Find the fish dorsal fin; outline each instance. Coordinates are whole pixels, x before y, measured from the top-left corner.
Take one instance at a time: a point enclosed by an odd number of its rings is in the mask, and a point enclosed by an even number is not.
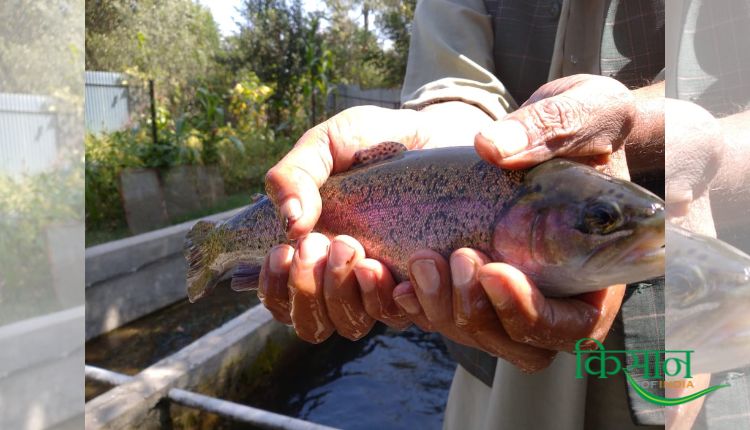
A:
[[[354,161],[351,167],[353,169],[373,164],[385,160],[389,159],[398,154],[407,150],[406,146],[397,142],[383,142],[371,147],[357,151],[354,155]]]

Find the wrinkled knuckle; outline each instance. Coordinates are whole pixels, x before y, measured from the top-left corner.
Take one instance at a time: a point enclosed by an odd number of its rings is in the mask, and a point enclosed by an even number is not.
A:
[[[581,129],[585,113],[583,105],[579,102],[563,96],[559,96],[543,100],[530,106],[530,113],[528,119],[527,128],[531,131],[537,144],[557,139],[571,136]]]

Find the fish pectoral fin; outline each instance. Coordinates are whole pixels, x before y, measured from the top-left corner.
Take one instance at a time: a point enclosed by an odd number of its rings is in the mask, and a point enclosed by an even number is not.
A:
[[[239,292],[253,290],[257,289],[258,285],[261,268],[248,265],[240,265],[235,270],[232,275],[230,286],[231,289]]]
[[[398,142],[383,142],[371,147],[357,151],[354,155],[354,161],[351,167],[353,169],[369,165],[392,158],[394,156],[408,150],[406,146]]]

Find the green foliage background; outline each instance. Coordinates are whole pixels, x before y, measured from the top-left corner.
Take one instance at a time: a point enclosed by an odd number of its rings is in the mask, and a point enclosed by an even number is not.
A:
[[[53,282],[48,255],[47,230],[58,224],[68,224],[82,221],[84,180],[81,167],[82,155],[79,151],[69,150],[62,157],[60,166],[52,171],[29,176],[13,177],[0,174],[0,256],[0,325],[36,314],[55,311],[60,305],[51,289]]]
[[[44,95],[50,102],[48,108],[51,115],[56,115],[55,127],[58,156],[54,163],[44,172],[31,175],[10,175],[0,168],[0,326],[6,323],[59,309],[62,305],[55,294],[49,259],[48,232],[58,226],[74,224],[83,220],[84,209],[83,182],[83,156],[80,139],[83,121],[83,77],[81,71],[84,61],[83,19],[84,5],[83,1],[51,0],[42,2],[25,2],[8,1],[0,2],[0,78],[0,93]],[[0,139],[18,135],[0,130]],[[10,144],[33,145],[33,141],[25,142],[11,141]]]
[[[154,79],[157,92],[157,118],[158,142],[152,142],[149,109],[141,109],[131,129],[105,135],[87,135],[86,140],[85,198],[87,231],[123,228],[124,218],[117,187],[118,176],[123,169],[143,167],[162,169],[185,164],[218,165],[229,194],[261,189],[265,173],[309,127],[327,118],[326,100],[337,84],[357,84],[363,87],[400,87],[405,69],[409,38],[409,28],[416,0],[326,0],[324,11],[308,12],[303,9],[301,0],[246,0],[241,7],[236,34],[222,38],[209,10],[192,0],[102,0],[86,2],[86,69],[129,73],[131,88],[143,90],[148,79]]]

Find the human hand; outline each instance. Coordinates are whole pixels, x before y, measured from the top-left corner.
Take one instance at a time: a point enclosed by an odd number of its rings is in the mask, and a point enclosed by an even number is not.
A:
[[[501,167],[514,169],[530,167],[555,157],[579,158],[584,157],[589,161],[601,164],[606,162],[608,155],[616,151],[631,137],[650,134],[640,130],[633,134],[634,126],[641,128],[654,126],[650,122],[639,121],[639,111],[636,104],[636,96],[618,81],[607,77],[579,74],[555,80],[542,86],[518,109],[483,129],[475,138],[475,147],[482,158]]]
[[[349,109],[308,131],[282,160],[268,172],[266,182],[268,194],[287,221],[289,238],[299,239],[296,250],[288,245],[277,246],[266,257],[261,274],[258,293],[262,302],[279,321],[293,325],[299,336],[306,341],[317,343],[326,339],[335,331],[352,340],[360,339],[373,327],[374,318],[396,328],[405,328],[409,323],[392,300],[392,280],[387,270],[383,271],[371,261],[366,261],[362,245],[349,236],[340,236],[330,240],[319,234],[309,234],[320,215],[321,201],[318,189],[331,174],[346,170],[351,166],[358,151],[386,141],[398,142],[410,149],[469,144],[477,130],[488,122],[490,118],[477,108],[461,103],[444,103],[439,108],[420,111],[396,110],[365,106]],[[450,118],[462,126],[456,127],[442,117],[446,106],[450,109]]]
[[[297,248],[284,244],[275,246],[266,257],[261,271],[258,294],[261,301],[278,321],[293,325],[300,338],[311,343],[321,343],[336,331],[342,336],[351,340],[358,340],[369,332],[377,319],[396,329],[404,329],[411,324],[393,302],[392,295],[394,283],[389,271],[374,260],[366,259],[364,249],[359,242],[348,236],[338,236],[331,240],[318,233],[312,233],[299,240]]]
[[[427,250],[412,257],[432,261],[426,267],[439,270],[440,276],[423,277],[412,275],[411,283],[399,285],[394,294],[415,323],[429,329],[436,330],[462,344],[476,346],[494,355],[502,357],[526,371],[538,370],[547,366],[551,360],[551,351],[572,351],[576,341],[585,336],[603,341],[619,309],[624,292],[622,285],[569,299],[546,299],[523,274],[507,264],[493,263],[476,251],[465,249],[452,256],[450,266],[438,255]],[[575,75],[545,84],[518,110],[489,125],[475,137],[475,148],[484,159],[503,168],[527,168],[557,156],[580,158],[595,164],[602,164],[628,140],[661,138],[663,147],[663,130],[658,132],[659,125],[640,119],[635,97],[625,86],[613,79],[589,75]],[[476,277],[470,287],[462,288],[456,277],[465,278],[467,267],[473,267]],[[534,347],[533,353],[518,346]]]
[[[429,250],[418,251],[410,259],[410,281],[398,285],[394,291],[395,300],[416,324],[426,330],[437,331],[456,342],[480,349],[510,362],[525,372],[532,373],[543,369],[549,365],[557,351],[571,351],[579,339],[585,336],[603,341],[617,313],[625,290],[622,285],[568,299],[546,298],[523,273],[505,263],[490,263],[490,259],[479,251],[463,248],[454,252],[448,261],[438,254]]]

